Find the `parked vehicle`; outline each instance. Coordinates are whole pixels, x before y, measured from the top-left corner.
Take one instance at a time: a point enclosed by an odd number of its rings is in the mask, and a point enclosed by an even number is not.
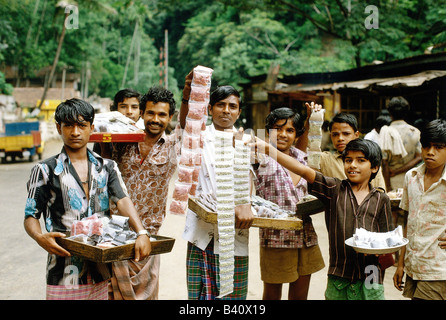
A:
[[[21,122],[5,123],[5,133],[0,135],[0,158],[2,163],[7,162],[7,157],[9,156],[13,162],[18,158],[27,158],[31,162],[33,161],[33,157],[37,154],[38,158],[41,159],[43,150],[43,143],[39,129],[40,125],[38,121],[32,122]]]

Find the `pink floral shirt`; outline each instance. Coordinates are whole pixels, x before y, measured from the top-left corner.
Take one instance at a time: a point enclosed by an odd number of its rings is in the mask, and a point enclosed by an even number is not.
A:
[[[168,136],[164,133],[154,145],[146,158],[142,160],[139,149],[138,143],[119,144],[121,146],[114,146],[113,159],[117,162],[130,197],[134,204],[138,212],[144,228],[148,230],[150,234],[157,234],[161,226],[165,216],[166,208],[166,204],[168,196],[169,182],[177,167],[175,148],[176,137],[174,133]]]
[[[307,181],[301,178],[295,186],[288,171],[269,156],[265,156],[265,160],[255,171],[256,176],[255,183],[257,195],[265,199],[275,203],[285,210],[296,212],[297,203],[307,194]],[[308,247],[318,244],[317,235],[315,231],[310,217],[304,218],[298,215],[304,222],[302,230],[286,230],[260,229],[260,242],[263,247],[282,248],[301,248],[304,243]],[[303,164],[307,165],[306,154],[293,146],[290,150],[290,156],[296,159]]]

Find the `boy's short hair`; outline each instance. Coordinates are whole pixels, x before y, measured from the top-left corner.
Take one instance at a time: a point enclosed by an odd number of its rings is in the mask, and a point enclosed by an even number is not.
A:
[[[446,121],[442,119],[437,119],[428,123],[421,132],[420,140],[422,147],[428,147],[432,143],[446,144]]]
[[[371,169],[376,167],[380,168],[382,159],[382,154],[380,146],[375,142],[370,140],[358,138],[349,142],[344,150],[342,154],[342,158],[344,162],[349,151],[359,151],[363,153],[365,158],[370,161],[371,165]],[[374,179],[378,172],[372,174],[370,180]]]
[[[329,131],[331,131],[334,123],[346,123],[352,127],[354,131],[354,132],[358,131],[358,124],[357,119],[353,114],[343,113],[337,113],[332,119],[329,124]]]
[[[114,98],[113,103],[110,107],[110,111],[117,111],[118,105],[118,103],[120,103],[124,101],[124,99],[129,98],[137,98],[139,103],[141,96],[141,94],[137,91],[133,89],[129,88],[127,88],[119,91],[115,94]]]
[[[391,116],[392,116],[393,120],[399,120],[404,119],[409,111],[409,104],[407,100],[403,97],[401,96],[396,96],[398,97],[393,97],[389,102],[387,106],[387,108]]]
[[[380,129],[384,126],[386,125],[386,126],[390,125],[390,124],[392,120],[390,116],[386,115],[381,115],[377,117],[375,121],[375,127],[376,129]]]
[[[233,87],[229,85],[224,85],[226,86],[221,86],[217,87],[212,93],[211,92],[209,104],[212,106],[218,102],[232,95],[233,95],[239,98],[239,108],[241,111],[242,105],[241,96],[238,90]]]
[[[169,103],[169,115],[172,116],[175,112],[176,107],[176,103],[172,92],[165,88],[160,86],[154,86],[149,89],[147,93],[143,95],[140,101],[140,110],[143,114],[145,111],[147,102],[152,102],[155,104],[160,102]]]
[[[80,124],[79,116],[82,116],[84,120],[92,124],[94,120],[94,115],[95,115],[93,106],[89,103],[83,100],[75,98],[71,98],[59,104],[56,109],[54,117],[56,122],[60,125],[64,122],[65,123],[76,123]]]
[[[277,121],[282,120],[286,120],[290,119],[292,122],[292,124],[296,131],[296,137],[301,136],[305,130],[303,117],[300,116],[300,114],[287,107],[284,107],[273,110],[266,118],[265,121],[265,127],[268,131],[273,128]],[[287,124],[285,122],[283,125]]]

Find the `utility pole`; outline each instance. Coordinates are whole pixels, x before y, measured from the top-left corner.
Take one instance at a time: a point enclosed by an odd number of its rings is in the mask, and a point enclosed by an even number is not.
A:
[[[165,41],[164,58],[164,62],[165,60],[164,67],[164,77],[165,79],[164,84],[166,89],[168,89],[168,31],[169,30],[165,29]]]

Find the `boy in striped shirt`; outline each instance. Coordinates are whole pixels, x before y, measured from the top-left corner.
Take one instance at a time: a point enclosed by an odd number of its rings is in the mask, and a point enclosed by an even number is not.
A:
[[[386,232],[393,229],[389,197],[381,190],[371,186],[370,182],[376,175],[379,169],[382,158],[380,147],[372,141],[356,139],[348,143],[342,155],[345,173],[348,179],[343,180],[326,176],[304,165],[261,140],[256,138],[256,147],[275,159],[284,167],[305,179],[308,183],[308,191],[322,201],[325,205],[325,219],[329,237],[329,264],[327,288],[325,294],[326,300],[384,300],[384,288],[382,284],[384,268],[380,265],[378,256],[359,253],[345,244],[345,240],[353,236],[356,228],[362,228],[374,232]]]

